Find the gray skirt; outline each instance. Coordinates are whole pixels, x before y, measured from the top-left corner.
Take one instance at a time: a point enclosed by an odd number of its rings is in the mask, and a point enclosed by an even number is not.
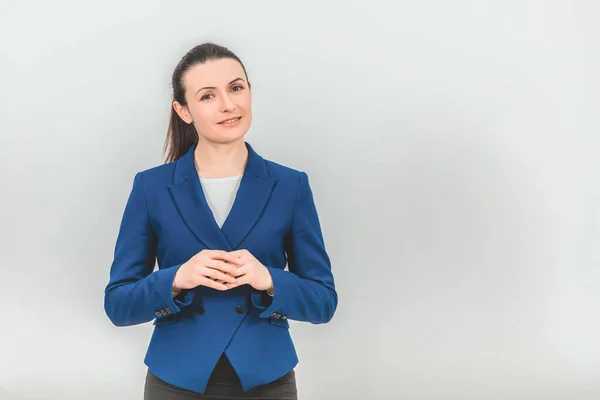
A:
[[[223,354],[209,380],[205,393],[201,394],[177,387],[166,382],[157,377],[148,369],[144,389],[144,400],[180,400],[211,399],[215,400],[222,399],[264,399],[297,400],[297,390],[294,369],[282,377],[270,383],[256,387],[244,392],[238,377],[227,357]]]

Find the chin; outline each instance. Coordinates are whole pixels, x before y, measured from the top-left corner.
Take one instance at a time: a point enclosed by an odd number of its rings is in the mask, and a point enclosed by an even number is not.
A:
[[[232,132],[229,134],[221,134],[209,139],[209,141],[220,144],[231,144],[241,140],[242,141],[244,141],[245,136],[245,132],[241,134]]]

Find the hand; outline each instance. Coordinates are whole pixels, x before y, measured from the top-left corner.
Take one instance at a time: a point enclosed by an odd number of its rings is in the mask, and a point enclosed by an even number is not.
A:
[[[177,292],[183,289],[191,289],[200,286],[210,287],[219,290],[227,290],[228,288],[224,283],[231,284],[237,283],[236,277],[242,274],[237,268],[242,265],[240,262],[239,257],[225,251],[205,249],[196,254],[181,266],[176,273],[173,283],[173,291]]]
[[[273,283],[271,275],[268,269],[247,250],[243,249],[227,253],[236,259],[237,263],[241,264],[238,269],[239,273],[236,277],[236,282],[225,282],[225,286],[229,289],[240,286],[244,284],[248,284],[259,291],[272,289]]]

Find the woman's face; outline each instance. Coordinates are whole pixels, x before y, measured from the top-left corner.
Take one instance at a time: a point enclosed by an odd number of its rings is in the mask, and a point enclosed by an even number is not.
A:
[[[222,144],[236,141],[245,135],[249,128],[252,120],[252,116],[250,82],[246,81],[244,70],[238,62],[232,59],[220,59],[197,65],[186,72],[183,77],[187,106],[181,106],[177,101],[173,103],[174,108],[186,123],[193,123],[200,137],[199,139]],[[236,122],[229,123],[224,121],[229,120],[239,118]]]

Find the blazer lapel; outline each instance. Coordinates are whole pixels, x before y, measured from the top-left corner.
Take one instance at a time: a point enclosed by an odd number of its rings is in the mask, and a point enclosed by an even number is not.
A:
[[[230,251],[235,250],[255,225],[267,203],[276,181],[269,176],[264,159],[257,154],[247,141],[246,146],[248,150],[248,159],[238,191],[231,210],[222,227],[219,228],[209,207],[194,164],[194,157],[195,145],[183,156],[176,163],[174,178],[174,184],[168,187],[180,212],[188,227],[207,248]]]
[[[174,184],[169,187],[170,192],[183,219],[188,227],[203,244],[209,249],[227,250],[229,245],[221,230],[219,228],[206,201],[194,163],[194,150],[196,146],[194,145],[189,151],[176,162],[174,178]]]
[[[221,229],[232,250],[236,250],[241,243],[255,225],[266,206],[276,182],[276,180],[270,177],[268,171],[265,160],[253,150],[252,146],[246,142],[246,146],[248,150],[248,159],[240,185],[234,202],[232,208]]]

